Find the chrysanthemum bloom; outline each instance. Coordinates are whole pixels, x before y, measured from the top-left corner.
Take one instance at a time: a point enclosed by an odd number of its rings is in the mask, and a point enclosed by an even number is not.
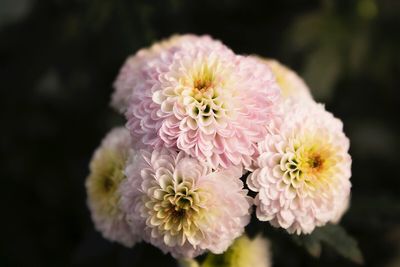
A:
[[[170,252],[175,258],[191,258],[209,250],[215,253],[222,253],[232,243],[234,239],[242,234],[249,221],[250,198],[246,196],[247,190],[243,190],[243,184],[240,179],[242,172],[242,167],[232,167],[222,171],[214,172],[205,164],[187,155],[183,152],[177,153],[173,150],[164,148],[150,152],[142,150],[141,155],[131,158],[126,169],[128,179],[121,185],[122,197],[122,207],[126,211],[129,221],[133,228],[143,228],[143,239],[148,242],[158,247],[166,253]]]
[[[322,105],[310,102],[307,106],[301,102],[286,101],[284,108],[284,120],[279,131],[267,135],[264,141],[259,143],[259,156],[257,160],[258,168],[248,177],[247,182],[250,189],[258,193],[255,199],[257,217],[263,221],[269,221],[273,226],[285,228],[289,233],[311,233],[316,226],[321,226],[330,221],[337,222],[347,208],[350,193],[351,159],[348,153],[349,145],[349,140],[343,133],[341,121],[333,117],[331,113],[327,112]]]
[[[140,140],[138,144],[155,148],[166,147],[177,148],[196,158],[205,161],[214,168],[225,167],[242,164],[246,166],[250,164],[252,155],[255,151],[255,143],[263,139],[266,133],[266,126],[274,116],[276,103],[280,95],[280,90],[269,67],[255,59],[251,57],[237,56],[229,49],[219,42],[207,37],[190,36],[181,41],[176,42],[168,49],[164,49],[158,56],[146,61],[141,68],[142,75],[135,86],[126,115],[128,121],[127,126],[135,139]]]
[[[269,241],[265,238],[260,235],[252,239],[244,235],[235,240],[235,241],[224,254],[220,255],[208,255],[205,261],[200,267],[212,267],[216,266],[225,267],[271,267],[271,257],[270,252]]]
[[[255,58],[264,63],[268,65],[271,69],[276,78],[276,80],[281,89],[281,91],[283,98],[293,98],[297,101],[302,100],[313,100],[311,95],[310,90],[301,77],[295,72],[286,66],[277,61],[273,59],[269,59],[255,56]]]
[[[125,215],[120,208],[120,200],[119,187],[121,182],[126,178],[124,174],[125,164],[128,157],[130,144],[130,133],[124,128],[116,128],[109,132],[102,142],[100,147],[96,150],[90,163],[90,175],[86,178],[87,200],[96,229],[101,232],[104,237],[109,240],[118,242],[126,246],[132,246],[137,242],[139,238],[130,228],[126,221]]]

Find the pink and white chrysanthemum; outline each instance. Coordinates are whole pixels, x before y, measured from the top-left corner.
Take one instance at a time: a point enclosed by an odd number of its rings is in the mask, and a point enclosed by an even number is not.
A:
[[[329,222],[337,222],[346,210],[348,205],[351,185],[349,179],[351,175],[351,158],[348,153],[349,141],[343,132],[342,122],[326,111],[322,105],[315,103],[296,102],[288,100],[284,103],[285,117],[280,129],[267,135],[264,141],[259,143],[257,163],[257,167],[253,173],[248,176],[247,183],[250,189],[258,193],[255,199],[257,218],[263,221],[269,221],[273,226],[285,228],[289,233],[311,233],[316,226],[321,226]]]
[[[122,199],[122,206],[126,213],[131,226],[136,229],[143,229],[143,239],[178,258],[189,258],[197,256],[207,250],[217,253],[221,253],[226,250],[233,240],[242,234],[249,220],[250,199],[240,179],[242,172],[242,167],[231,167],[222,171],[213,172],[210,167],[182,152],[177,153],[171,149],[162,148],[149,152],[142,149],[141,154],[130,159],[126,170],[127,180],[121,185]]]
[[[127,129],[123,128],[113,128],[103,140],[100,147],[96,150],[90,163],[90,173],[86,180],[87,200],[89,208],[91,212],[91,216],[96,228],[105,238],[122,244],[129,247],[133,246],[140,238],[138,234],[131,230],[126,221],[125,213],[120,209],[120,198],[119,187],[122,181],[126,178],[124,174],[125,164],[128,157],[133,151],[129,149],[131,145],[130,135]]]
[[[177,148],[196,158],[205,161],[214,168],[225,167],[242,164],[248,166],[255,151],[255,144],[263,138],[267,132],[266,126],[274,117],[276,103],[280,95],[280,90],[269,67],[253,58],[235,55],[232,51],[219,42],[206,36],[198,37],[191,35],[176,42],[169,49],[165,49],[157,56],[145,62],[141,68],[141,78],[136,80],[137,84],[131,96],[130,102],[126,116],[128,120],[127,126],[133,137],[139,140],[137,144],[155,148],[166,147]]]

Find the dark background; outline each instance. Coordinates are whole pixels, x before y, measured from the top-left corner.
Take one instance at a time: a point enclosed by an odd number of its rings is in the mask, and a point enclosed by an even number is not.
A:
[[[353,158],[353,184],[351,208],[341,222],[348,232],[358,240],[368,266],[400,267],[400,135],[399,131],[400,97],[400,0],[355,0],[327,1],[307,0],[251,1],[198,1],[168,0],[164,1],[90,0],[0,0],[0,89],[1,200],[0,205],[1,231],[0,266],[174,266],[174,260],[148,245],[141,244],[130,250],[104,240],[94,229],[85,202],[84,180],[88,172],[88,163],[92,153],[105,133],[114,125],[122,124],[123,120],[109,108],[111,85],[126,57],[139,49],[174,33],[186,33],[209,34],[221,40],[236,52],[276,58],[301,73],[310,86],[316,99],[325,103],[327,108],[344,121],[345,131],[351,140],[351,154]],[[314,259],[301,247],[292,242],[290,237],[282,233],[272,246],[275,266],[358,266],[341,257],[330,246],[324,246],[321,259]],[[266,234],[275,235],[276,230],[266,227]]]

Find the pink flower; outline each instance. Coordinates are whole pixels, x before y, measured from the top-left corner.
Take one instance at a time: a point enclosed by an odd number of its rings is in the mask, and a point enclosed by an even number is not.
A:
[[[130,247],[140,240],[139,234],[131,229],[126,221],[125,213],[120,209],[120,196],[119,187],[122,181],[126,178],[124,174],[125,164],[128,157],[133,152],[130,148],[130,136],[128,131],[124,128],[115,128],[109,132],[102,142],[100,147],[96,150],[90,163],[90,175],[86,178],[87,200],[93,221],[97,230],[100,231],[105,238],[122,244],[126,246]]]
[[[284,119],[279,130],[266,134],[264,141],[260,142],[258,149],[257,167],[253,173],[248,176],[247,183],[250,189],[258,193],[255,199],[257,217],[263,221],[269,221],[273,226],[285,228],[289,233],[311,233],[316,226],[321,226],[329,222],[337,222],[346,210],[349,202],[351,184],[349,180],[351,173],[351,158],[348,153],[349,141],[342,131],[342,122],[326,111],[323,106],[312,102],[297,102],[289,100],[284,103]]]
[[[221,253],[227,249],[234,239],[242,234],[249,220],[250,199],[246,196],[247,191],[243,189],[243,185],[240,179],[242,172],[242,167],[232,167],[223,171],[214,172],[202,162],[187,155],[183,152],[177,153],[173,150],[164,148],[150,152],[142,150],[140,155],[130,158],[126,171],[128,179],[121,185],[122,199],[122,206],[126,213],[132,228],[143,230],[143,239],[176,257],[194,257],[209,249],[214,253]]]
[[[165,147],[177,148],[196,158],[205,161],[213,168],[225,167],[242,164],[246,166],[250,165],[252,156],[256,150],[254,145],[263,138],[267,131],[267,126],[275,116],[276,103],[280,95],[280,90],[269,67],[253,58],[235,55],[232,51],[219,42],[207,37],[185,36],[177,39],[171,47],[164,49],[155,57],[147,61],[140,66],[141,75],[136,81],[126,116],[128,120],[127,126],[133,137],[138,140],[136,147],[150,146],[154,148]]]

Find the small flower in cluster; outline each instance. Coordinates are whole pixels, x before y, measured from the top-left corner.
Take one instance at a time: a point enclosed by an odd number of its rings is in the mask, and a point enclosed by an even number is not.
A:
[[[127,223],[125,214],[120,207],[120,197],[119,188],[122,181],[126,178],[124,172],[126,160],[133,151],[129,148],[131,142],[129,132],[124,128],[113,128],[103,140],[100,147],[96,150],[90,163],[90,173],[86,180],[87,200],[89,208],[91,212],[91,216],[97,230],[101,232],[104,237],[112,241],[115,241],[129,247],[133,246],[136,242],[140,240],[139,235],[132,231]]]
[[[273,226],[285,228],[289,233],[311,233],[316,226],[322,226],[329,222],[337,222],[348,207],[351,184],[349,180],[351,173],[351,158],[348,153],[349,141],[343,132],[342,122],[326,111],[322,105],[313,102],[307,103],[288,100],[284,103],[284,118],[280,129],[265,136],[265,140],[259,143],[258,154],[256,161],[257,168],[248,176],[247,183],[250,189],[258,193],[255,199],[257,218],[263,221],[269,221]]]
[[[129,160],[126,171],[127,177],[121,188],[122,196],[122,206],[127,215],[128,221],[133,229],[143,229],[143,239],[159,248],[166,253],[170,252],[175,258],[192,258],[208,250],[214,253],[221,253],[225,251],[235,238],[241,235],[250,218],[250,199],[240,179],[243,171],[241,167],[232,167],[219,171],[214,171],[207,165],[183,152],[178,153],[171,149],[162,148],[151,151],[143,150],[137,155]]]
[[[223,255],[217,255],[209,254],[201,266],[202,267],[227,266],[225,267],[271,267],[271,259],[269,241],[265,238],[260,235],[256,236],[254,239],[250,239],[247,235],[243,235],[235,240],[235,241]]]

